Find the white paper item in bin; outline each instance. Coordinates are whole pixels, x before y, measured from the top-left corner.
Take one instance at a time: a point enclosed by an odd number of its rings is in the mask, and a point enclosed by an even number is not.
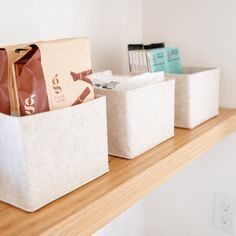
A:
[[[162,82],[165,80],[164,76],[164,72],[149,73],[146,73],[134,76],[127,76],[113,75],[111,71],[102,71],[104,72],[95,73],[91,75],[92,80],[96,87],[96,84],[103,86],[109,86],[109,83],[113,82],[117,82],[117,83],[113,88],[107,87],[114,90],[129,90],[141,87],[146,85],[153,84],[158,82]]]

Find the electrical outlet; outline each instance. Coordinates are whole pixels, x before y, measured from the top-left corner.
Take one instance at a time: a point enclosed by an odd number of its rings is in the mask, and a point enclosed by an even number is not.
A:
[[[235,230],[235,208],[236,198],[232,196],[222,193],[217,193],[215,194],[214,211],[214,227],[219,230],[235,235],[236,231]]]

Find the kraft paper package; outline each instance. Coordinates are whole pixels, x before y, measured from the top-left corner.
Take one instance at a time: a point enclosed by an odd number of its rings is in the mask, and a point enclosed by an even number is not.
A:
[[[37,43],[11,46],[7,46],[0,50],[0,101],[4,104],[1,104],[0,112],[17,116],[25,116],[71,106],[79,104],[94,99],[94,92],[92,82],[88,77],[92,72],[89,40],[86,38],[74,38],[49,41],[42,41]]]
[[[7,51],[4,49],[0,49],[0,112],[5,114],[10,115],[10,103],[8,87],[8,62]]]
[[[92,72],[89,42],[87,38],[74,38],[70,39],[47,41],[49,42],[44,41],[36,43],[17,49],[18,56],[13,65],[13,79],[17,89],[15,104],[13,104],[12,113],[23,116],[57,109],[75,105],[94,99],[94,95],[93,86],[91,80],[87,78]]]

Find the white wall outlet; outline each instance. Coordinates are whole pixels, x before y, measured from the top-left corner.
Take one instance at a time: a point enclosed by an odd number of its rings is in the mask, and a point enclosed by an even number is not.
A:
[[[235,224],[235,209],[236,197],[228,195],[224,193],[219,193],[218,191],[215,195],[214,208],[214,212],[213,223],[215,228],[230,234],[236,235]]]

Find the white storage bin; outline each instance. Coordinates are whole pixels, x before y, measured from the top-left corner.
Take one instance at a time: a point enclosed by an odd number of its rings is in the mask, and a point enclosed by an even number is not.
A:
[[[26,211],[32,212],[42,207],[52,201],[70,192],[107,172],[108,172],[107,128],[106,115],[106,101],[105,97],[101,97],[86,103],[68,108],[24,117],[12,117],[0,114],[0,200],[13,205]]]
[[[219,69],[215,68],[202,68],[186,67],[183,74],[166,74],[167,79],[176,79],[175,111],[175,126],[179,127],[192,129],[204,122],[218,115],[219,113]]]
[[[107,97],[108,128],[108,148],[109,154],[130,159],[134,158],[164,141],[170,138],[174,135],[174,80],[170,80],[153,84],[130,90],[122,91],[103,89],[95,89],[95,94],[104,95]]]

